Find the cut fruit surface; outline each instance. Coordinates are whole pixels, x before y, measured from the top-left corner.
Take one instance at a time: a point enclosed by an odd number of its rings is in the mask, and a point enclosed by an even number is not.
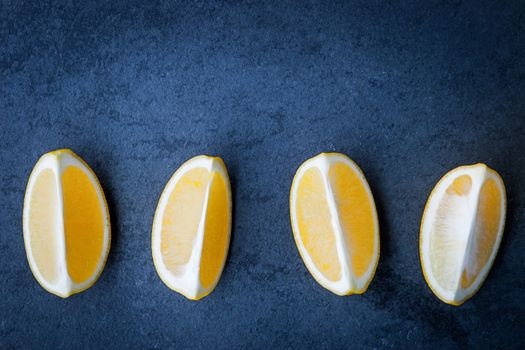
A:
[[[154,218],[152,232],[152,252],[154,264],[160,277],[167,286],[190,299],[197,300],[211,293],[218,282],[224,266],[229,246],[231,226],[231,195],[230,184],[226,168],[222,160],[218,157],[198,156],[184,163],[172,176],[161,195]]]
[[[290,209],[291,223],[295,241],[303,261],[312,275],[322,286],[338,295],[360,294],[365,292],[375,272],[379,257],[379,228],[376,209],[372,194],[364,175],[357,165],[347,156],[337,153],[323,153],[304,162],[299,168],[293,180],[290,197]]]
[[[444,302],[458,306],[475,294],[485,279],[495,258],[503,233],[506,210],[506,196],[503,181],[497,173],[483,164],[459,167],[447,173],[438,183],[430,195],[422,217],[420,239],[420,256],[424,276],[430,288]]]
[[[29,178],[24,201],[23,220],[24,241],[29,265],[37,281],[48,291],[62,297],[66,297],[84,290],[94,284],[104,267],[110,245],[110,223],[109,214],[103,191],[96,176],[86,163],[70,150],[63,149],[48,153],[41,157],[35,166]]]

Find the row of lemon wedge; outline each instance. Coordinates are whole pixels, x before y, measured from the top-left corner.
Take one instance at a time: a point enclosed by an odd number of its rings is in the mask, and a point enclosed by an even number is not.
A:
[[[25,196],[23,219],[24,242],[30,267],[37,281],[49,292],[65,298],[93,286],[104,267],[110,246],[110,217],[104,194],[96,175],[86,163],[72,151],[63,149],[48,153],[40,158],[30,175]],[[337,295],[361,294],[365,292],[375,273],[379,258],[380,245],[378,216],[371,190],[361,169],[347,156],[337,153],[323,153],[304,162],[298,169],[292,183],[290,197],[290,213],[293,236],[304,263],[317,282]],[[503,181],[497,173],[483,164],[458,167],[449,172],[437,183],[427,202],[420,227],[420,257],[424,276],[432,291],[447,304],[459,305],[472,296],[480,287],[487,275],[500,244],[505,220],[506,198]],[[215,287],[223,270],[230,242],[232,207],[230,183],[224,162],[219,157],[197,156],[184,163],[171,177],[160,197],[152,225],[152,250],[153,262],[160,277],[167,286],[190,299],[199,299],[209,294]]]

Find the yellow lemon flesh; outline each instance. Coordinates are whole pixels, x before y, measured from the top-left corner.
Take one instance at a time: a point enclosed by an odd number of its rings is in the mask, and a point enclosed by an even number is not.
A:
[[[297,246],[305,265],[313,276],[322,286],[338,295],[359,294],[365,292],[375,272],[379,257],[379,228],[376,209],[371,191],[361,170],[351,159],[344,155],[336,153],[323,153],[302,163],[295,176],[292,185],[290,199],[290,209],[292,229]]]
[[[444,302],[454,305],[459,305],[474,295],[481,286],[489,271],[498,249],[503,232],[506,210],[506,197],[503,181],[497,173],[483,164],[458,167],[445,175],[438,183],[430,195],[422,218],[420,238],[420,255],[424,276],[430,288]]]
[[[86,163],[70,150],[60,150],[48,153],[41,157],[35,166],[29,179],[25,197],[23,218],[24,238],[28,261],[35,278],[45,289],[58,296],[65,297],[89,288],[96,280],[103,269],[110,245],[110,226],[109,215],[103,191],[96,176]]]
[[[222,160],[216,157],[198,156],[184,163],[175,173],[167,184],[162,194],[155,214],[152,231],[152,253],[155,266],[159,275],[166,285],[190,299],[199,299],[211,293],[218,282],[224,266],[229,246],[231,226],[231,195],[230,184],[226,168]]]

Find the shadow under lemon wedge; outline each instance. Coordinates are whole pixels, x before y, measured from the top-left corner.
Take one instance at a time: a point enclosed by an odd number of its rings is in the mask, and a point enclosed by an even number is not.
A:
[[[307,268],[315,279],[325,288],[338,295],[360,294],[365,292],[375,273],[379,257],[379,228],[376,208],[372,194],[364,175],[358,166],[347,156],[337,153],[322,153],[303,163],[297,171],[292,183],[290,198],[290,210],[292,230],[297,247]]]
[[[474,295],[481,286],[489,271],[497,253],[503,233],[506,213],[506,197],[504,184],[498,173],[483,164],[457,167],[447,173],[437,184],[429,196],[422,218],[420,233],[420,256],[423,273],[428,285],[437,297],[446,303],[458,306]]]
[[[168,182],[160,197],[153,221],[152,234],[152,254],[155,267],[161,279],[168,287],[192,300],[198,300],[211,293],[217,284],[223,270],[230,242],[231,222],[231,192],[228,174],[224,163],[219,157],[197,156],[184,163],[174,174]]]
[[[23,219],[23,233],[27,258],[34,276],[43,288],[54,294],[64,298],[87,289],[94,284],[104,267],[110,246],[110,218],[104,194],[96,175],[82,159],[70,150],[62,149],[42,155],[33,169],[28,182],[24,200]]]

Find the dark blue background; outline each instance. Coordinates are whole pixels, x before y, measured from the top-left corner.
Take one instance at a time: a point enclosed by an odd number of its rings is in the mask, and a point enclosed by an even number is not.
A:
[[[524,348],[525,239],[525,4],[521,1],[430,1],[389,3],[374,1],[322,4],[283,1],[185,4],[117,1],[57,5],[2,0],[0,9],[0,348],[72,348],[247,348]],[[98,282],[88,291],[64,300],[45,292],[34,279],[27,264],[22,237],[21,217],[25,185],[38,156],[58,148],[71,148],[87,161],[99,176],[110,206],[113,236],[108,263]],[[355,160],[367,175],[378,206],[381,229],[381,256],[377,272],[366,294],[341,298],[321,288],[306,271],[294,244],[289,223],[288,196],[293,173],[304,160],[323,151],[341,151]],[[428,194],[441,176],[453,167],[483,161],[501,173],[508,189],[508,219],[502,245],[490,275],[477,295],[458,309],[440,302],[427,287],[421,272],[418,247],[419,223]],[[197,154],[214,154],[224,158],[233,181],[234,221],[230,254],[217,290],[200,302],[192,302],[169,290],[156,275],[150,252],[150,229],[159,193],[180,163]]]

